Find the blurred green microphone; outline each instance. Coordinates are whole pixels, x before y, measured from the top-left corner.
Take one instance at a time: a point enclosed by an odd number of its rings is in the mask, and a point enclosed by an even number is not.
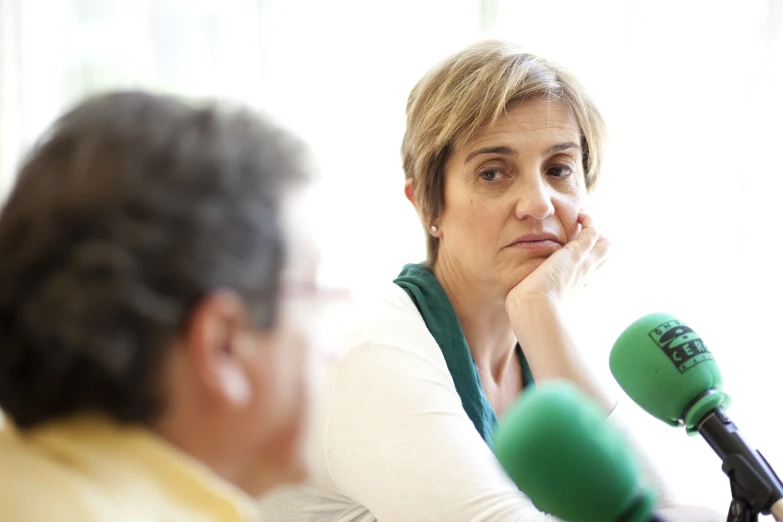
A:
[[[762,455],[748,445],[724,411],[730,403],[729,396],[722,391],[723,383],[720,371],[714,358],[702,339],[687,325],[675,317],[664,313],[654,313],[642,317],[629,326],[617,339],[610,354],[610,369],[618,383],[632,400],[651,415],[671,425],[683,425],[689,434],[699,433],[723,461],[722,469],[730,480],[733,497],[729,520],[742,520],[743,513],[749,513],[751,519],[758,514],[773,514],[779,521],[783,519],[783,485]]]
[[[494,438],[494,451],[505,470],[521,491],[527,495],[538,509],[569,522],[644,522],[660,520],[653,512],[654,498],[652,491],[641,486],[641,469],[625,439],[606,424],[604,412],[573,385],[564,381],[550,381],[524,393],[506,414],[500,423]]]

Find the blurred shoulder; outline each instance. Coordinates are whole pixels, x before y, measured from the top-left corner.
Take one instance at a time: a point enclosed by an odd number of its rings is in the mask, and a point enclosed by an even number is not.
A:
[[[26,443],[10,425],[0,419],[0,500],[2,520],[29,520],[96,521],[101,519],[90,506],[91,493],[66,466],[60,463],[55,455],[51,455],[37,447]]]

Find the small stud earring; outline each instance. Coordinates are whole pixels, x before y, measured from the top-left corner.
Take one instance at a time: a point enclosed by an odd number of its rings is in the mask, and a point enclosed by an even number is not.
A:
[[[438,229],[437,225],[434,225],[434,224],[430,226],[430,230],[432,233],[436,233],[438,230]]]

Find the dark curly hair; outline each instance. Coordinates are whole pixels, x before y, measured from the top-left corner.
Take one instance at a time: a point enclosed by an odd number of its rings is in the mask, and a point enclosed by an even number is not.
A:
[[[284,191],[306,178],[300,141],[246,110],[208,105],[194,106],[170,97],[141,92],[115,92],[88,99],[57,120],[23,164],[14,187],[0,215],[0,406],[22,430],[52,419],[87,411],[104,413],[121,422],[150,422],[163,408],[156,381],[166,347],[177,336],[198,300],[217,288],[231,288],[244,298],[260,328],[274,327],[284,248],[279,211]]]

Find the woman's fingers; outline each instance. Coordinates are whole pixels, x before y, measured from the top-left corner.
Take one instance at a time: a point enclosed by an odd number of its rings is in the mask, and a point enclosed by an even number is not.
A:
[[[583,211],[578,214],[577,222],[581,225],[581,229],[574,240],[569,243],[574,250],[577,256],[576,262],[578,266],[597,254],[604,255],[609,246],[599,245],[597,244],[604,239],[600,234],[596,228],[593,218]],[[599,247],[597,252],[596,247]]]
[[[574,241],[577,253],[576,265],[578,277],[581,281],[576,284],[577,287],[586,285],[594,272],[600,269],[608,256],[611,245],[610,241],[605,237],[600,235],[596,227],[594,219],[590,215],[585,212],[580,212],[578,216],[578,223],[581,225],[582,229]]]

